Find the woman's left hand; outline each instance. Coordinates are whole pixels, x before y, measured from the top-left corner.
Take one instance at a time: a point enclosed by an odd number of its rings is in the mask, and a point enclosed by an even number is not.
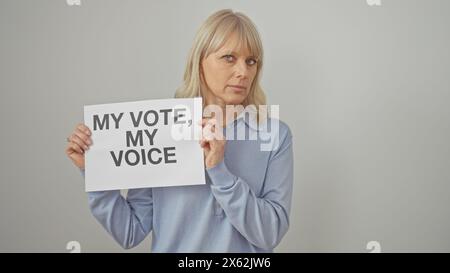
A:
[[[221,131],[222,130],[219,126],[217,120],[213,118],[209,119],[203,118],[201,122],[202,128],[202,138],[199,142],[204,151],[205,165],[207,169],[214,167],[224,159],[224,154],[226,141]]]

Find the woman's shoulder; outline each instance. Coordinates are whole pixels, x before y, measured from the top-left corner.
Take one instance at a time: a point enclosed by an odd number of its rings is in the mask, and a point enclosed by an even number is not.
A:
[[[269,151],[275,151],[283,150],[287,147],[291,146],[292,140],[292,133],[290,128],[288,124],[276,118],[270,117],[260,123],[259,131],[260,139],[264,139],[264,150]]]
[[[264,121],[262,122],[261,127],[263,129],[267,131],[277,132],[280,136],[291,137],[292,137],[292,133],[290,128],[288,124],[285,122],[277,118],[269,117]]]

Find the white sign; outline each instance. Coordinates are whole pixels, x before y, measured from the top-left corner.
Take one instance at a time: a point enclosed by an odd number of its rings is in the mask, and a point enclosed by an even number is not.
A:
[[[187,99],[174,99],[152,100],[96,105],[84,106],[84,117],[85,125],[89,127],[92,133],[91,138],[93,143],[85,154],[85,191],[95,191],[108,190],[205,184],[205,177],[203,152],[198,142],[201,134],[202,128],[199,122],[202,118],[202,98],[189,98]]]

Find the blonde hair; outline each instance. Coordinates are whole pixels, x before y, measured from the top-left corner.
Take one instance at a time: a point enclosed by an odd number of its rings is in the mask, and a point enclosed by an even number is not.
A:
[[[232,33],[237,33],[239,38],[239,48],[243,43],[247,47],[252,55],[257,59],[257,72],[250,88],[249,94],[243,103],[243,106],[254,105],[258,107],[266,104],[266,97],[260,85],[260,78],[263,61],[263,51],[261,39],[255,25],[247,16],[239,12],[234,12],[230,9],[224,9],[216,12],[207,18],[198,31],[195,38],[193,46],[190,51],[185,70],[183,84],[176,92],[175,98],[189,98],[202,96],[200,70],[202,60],[212,53],[220,49]]]

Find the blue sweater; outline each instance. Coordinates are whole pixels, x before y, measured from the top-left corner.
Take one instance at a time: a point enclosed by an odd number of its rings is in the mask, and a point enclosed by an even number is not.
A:
[[[245,129],[248,135],[259,134],[258,140],[227,140],[224,159],[220,164],[206,170],[206,185],[201,185],[132,189],[128,190],[126,199],[121,195],[119,190],[94,192],[88,192],[89,205],[93,215],[116,241],[124,248],[131,248],[139,244],[152,231],[152,252],[272,252],[288,230],[293,182],[293,152],[291,131],[285,123],[270,118],[265,122],[266,126],[256,126],[241,117],[224,128],[225,135],[235,132],[236,128]],[[269,130],[267,124],[275,121],[279,124]],[[261,150],[262,145],[269,145]],[[272,141],[267,140],[271,134]]]

